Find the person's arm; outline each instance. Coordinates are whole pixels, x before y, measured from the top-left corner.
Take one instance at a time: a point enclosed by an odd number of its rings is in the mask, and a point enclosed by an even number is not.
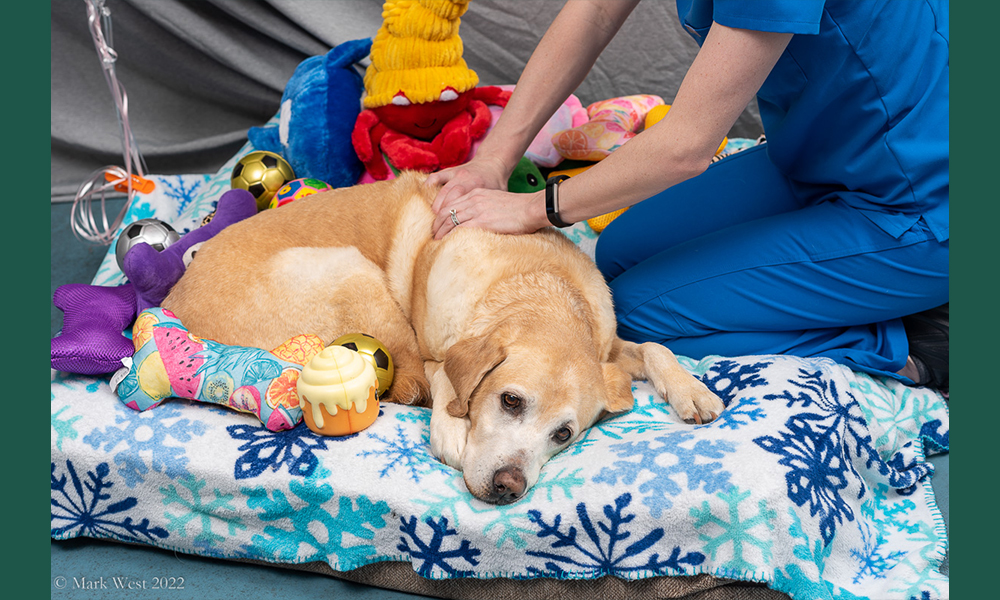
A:
[[[730,28],[714,23],[701,49],[684,78],[669,112],[659,123],[638,135],[589,170],[560,184],[560,215],[565,222],[576,222],[634,204],[701,173],[708,167],[719,144],[760,87],[793,35]],[[482,188],[439,204],[434,227],[435,236],[440,238],[454,227],[449,212],[454,208],[462,224],[507,233],[527,233],[548,225],[544,203],[544,192],[529,194],[510,194]]]
[[[532,54],[516,85],[513,93],[494,128],[480,146],[473,160],[466,164],[432,174],[428,179],[428,185],[445,184],[434,203],[435,212],[444,203],[459,197],[475,188],[484,187],[505,190],[508,178],[534,138],[554,112],[582,82],[600,54],[610,41],[639,0],[568,0],[548,29]]]

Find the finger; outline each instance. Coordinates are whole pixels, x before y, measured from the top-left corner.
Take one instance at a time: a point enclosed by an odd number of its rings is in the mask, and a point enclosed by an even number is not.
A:
[[[445,212],[447,207],[454,208],[456,203],[466,196],[470,190],[467,185],[456,180],[452,180],[442,188],[432,205],[432,210],[437,213]]]
[[[446,205],[442,206],[439,212],[435,213],[435,217],[433,226],[433,230],[435,233],[435,238],[439,239],[445,235],[454,225],[451,219],[451,214],[450,209],[455,207],[452,205]]]
[[[443,205],[447,203],[450,199],[451,191],[456,187],[457,183],[453,180],[447,183],[439,190],[431,207],[433,212],[438,213],[443,209]]]
[[[447,184],[454,176],[452,169],[446,169],[429,174],[424,184],[430,187]]]
[[[435,223],[434,235],[434,239],[440,240],[457,226],[454,223],[451,219],[451,213],[444,213],[444,217],[440,219],[440,221]]]

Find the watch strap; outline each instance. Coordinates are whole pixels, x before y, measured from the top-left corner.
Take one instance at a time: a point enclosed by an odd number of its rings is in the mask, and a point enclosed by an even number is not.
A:
[[[559,209],[558,184],[563,181],[569,178],[567,175],[558,175],[547,179],[545,189],[546,215],[550,223],[554,226],[560,228],[569,227],[573,223],[568,223],[562,220],[560,216]]]

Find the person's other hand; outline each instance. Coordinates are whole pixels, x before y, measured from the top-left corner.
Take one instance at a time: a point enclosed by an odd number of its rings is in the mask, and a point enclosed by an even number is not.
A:
[[[439,196],[435,204],[437,208],[432,230],[435,239],[440,239],[457,227],[476,227],[500,233],[513,234],[531,233],[547,224],[544,215],[544,192],[526,193],[514,193],[494,189],[476,188],[462,195],[449,195],[445,201]]]

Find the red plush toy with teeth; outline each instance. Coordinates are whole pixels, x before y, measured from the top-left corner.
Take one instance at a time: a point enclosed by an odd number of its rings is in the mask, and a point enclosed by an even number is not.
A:
[[[351,137],[355,150],[373,178],[383,180],[391,176],[384,156],[395,169],[408,169],[430,172],[460,164],[468,159],[473,141],[484,136],[492,120],[487,103],[505,107],[511,93],[494,86],[477,87],[478,75],[468,68],[462,56],[462,42],[458,36],[459,18],[467,10],[468,0],[388,0],[383,7],[384,21],[372,44],[370,65],[364,79],[367,96]]]

